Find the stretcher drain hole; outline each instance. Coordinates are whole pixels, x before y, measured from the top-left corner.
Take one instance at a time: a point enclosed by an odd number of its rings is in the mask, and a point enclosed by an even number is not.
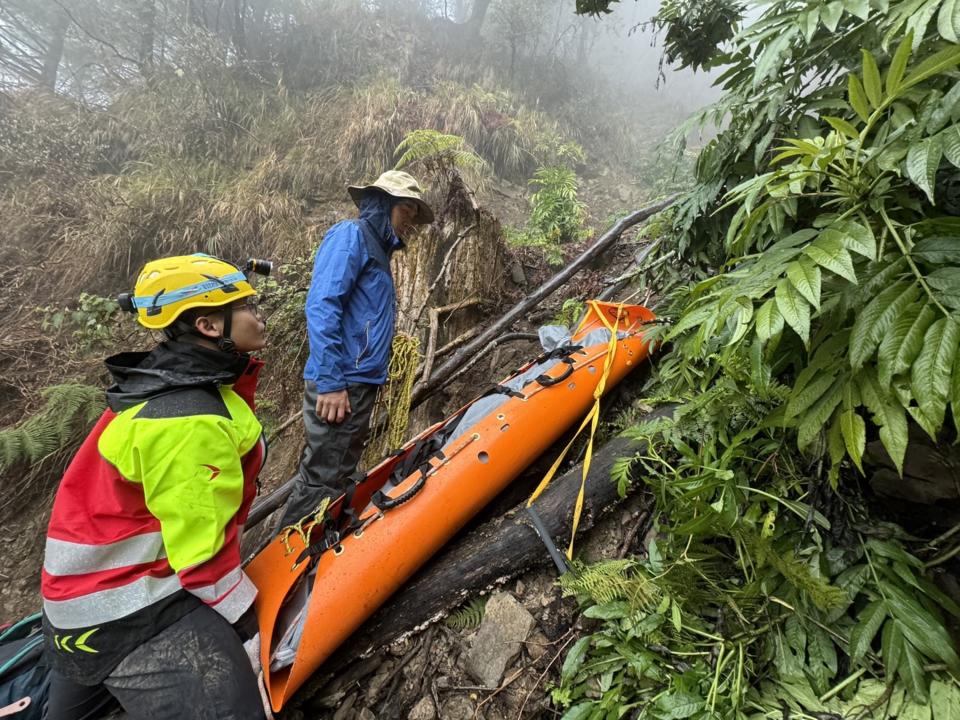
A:
[[[343,553],[344,549],[342,545],[337,545],[333,548],[334,554],[335,555],[340,555]]]
[[[477,456],[479,462],[483,463],[487,463],[489,460],[489,454],[485,451],[481,451]]]
[[[502,420],[505,419],[505,414],[501,413],[496,416],[498,420]]]
[[[505,424],[501,426],[500,430],[503,432],[507,431],[509,429],[510,425],[509,424]]]

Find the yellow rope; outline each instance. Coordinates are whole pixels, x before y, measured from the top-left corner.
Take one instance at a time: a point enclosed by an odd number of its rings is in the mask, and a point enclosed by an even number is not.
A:
[[[304,526],[313,523],[322,523],[328,508],[332,501],[330,497],[324,497],[313,511],[313,512],[305,516],[295,523],[284,528],[281,532],[281,539],[284,545],[287,555],[293,554],[294,550],[290,543],[291,536],[295,533],[299,536],[304,546],[309,545],[309,535]]]
[[[386,453],[402,445],[409,425],[409,418],[412,390],[420,360],[420,342],[418,338],[398,332],[393,339],[386,383],[380,390],[372,416],[371,426],[376,428],[381,417],[386,414],[386,423],[384,429],[370,438],[364,458],[367,467],[378,463]]]
[[[602,373],[593,394],[594,398],[593,405],[583,420],[579,428],[547,472],[527,502],[529,508],[549,485],[576,439],[585,428],[590,424],[590,433],[583,464],[582,478],[574,510],[570,541],[566,554],[568,559],[572,561],[574,541],[582,513],[585,494],[585,486],[592,458],[594,436],[598,425],[600,413],[600,400],[604,392],[617,349],[618,333],[623,304],[618,305],[617,317],[614,325],[609,322],[596,301],[590,301],[590,305],[596,314],[611,333]]]

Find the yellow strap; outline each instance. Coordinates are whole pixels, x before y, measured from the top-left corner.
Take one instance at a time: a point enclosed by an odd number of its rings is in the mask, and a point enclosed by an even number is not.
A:
[[[590,301],[590,306],[610,332],[610,338],[602,372],[594,391],[594,402],[577,431],[547,472],[527,502],[529,508],[549,485],[576,439],[585,428],[590,424],[590,433],[583,464],[582,478],[574,510],[570,542],[566,553],[568,560],[572,560],[574,541],[581,517],[585,494],[585,485],[591,463],[593,442],[600,415],[600,400],[605,390],[606,383],[613,365],[617,347],[619,326],[624,304],[619,304],[615,324],[610,323],[596,301]]]

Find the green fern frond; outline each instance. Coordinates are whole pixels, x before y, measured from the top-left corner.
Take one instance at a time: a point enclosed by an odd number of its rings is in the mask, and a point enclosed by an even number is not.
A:
[[[71,448],[89,429],[104,408],[103,391],[99,388],[76,383],[67,383],[45,389],[42,393],[45,403],[39,411],[16,426],[0,431],[0,473],[15,465],[32,465],[61,450]]]
[[[486,605],[488,597],[478,597],[472,599],[466,604],[448,617],[444,621],[447,626],[457,631],[473,630],[479,626],[483,619]]]
[[[657,588],[650,580],[636,561],[629,559],[620,559],[599,562],[591,565],[579,562],[574,563],[571,571],[560,578],[559,583],[565,595],[586,596],[597,604],[605,604],[617,601],[627,601],[634,609],[645,609],[650,607],[659,593]]]
[[[805,594],[816,607],[822,610],[829,610],[849,603],[848,593],[841,588],[831,584],[823,577],[814,573],[809,565],[790,551],[780,555],[767,540],[758,539],[751,544],[761,564],[767,563],[779,572],[792,585]]]

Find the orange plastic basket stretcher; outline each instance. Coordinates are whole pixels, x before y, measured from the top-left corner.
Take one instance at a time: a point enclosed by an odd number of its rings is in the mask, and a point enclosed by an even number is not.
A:
[[[331,505],[325,522],[306,527],[309,546],[300,533],[276,538],[253,559],[245,570],[259,589],[256,605],[261,634],[261,655],[265,684],[276,712],[342,642],[487,503],[546,450],[591,408],[610,344],[607,340],[577,349],[524,387],[398,483],[394,472],[410,454],[449,422],[434,424],[368,473],[351,492]],[[604,389],[608,391],[647,357],[649,349],[643,338],[644,326],[655,318],[646,307],[594,302],[572,337],[572,345],[595,330],[617,327],[619,337]],[[269,668],[283,605],[300,580],[315,567],[316,579],[306,601],[306,615],[293,663],[275,672]],[[532,362],[510,377],[519,376]]]

